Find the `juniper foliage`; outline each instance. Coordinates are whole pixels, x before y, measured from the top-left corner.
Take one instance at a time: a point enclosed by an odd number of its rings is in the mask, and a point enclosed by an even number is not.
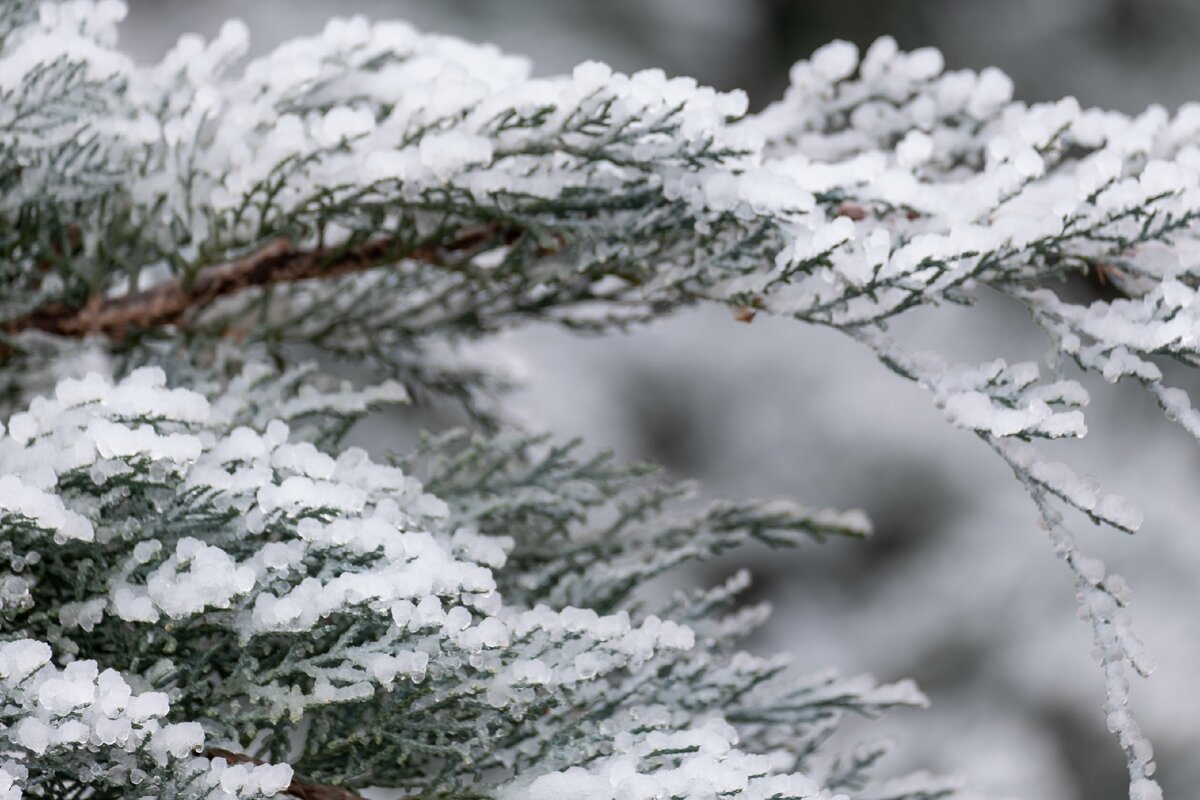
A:
[[[1132,800],[1159,798],[1152,752],[1129,711],[1127,674],[1151,669],[1127,622],[1128,587],[1075,545],[1063,509],[1127,533],[1141,525],[1136,508],[1039,453],[1036,440],[1083,437],[1087,393],[1068,368],[1135,381],[1187,432],[1200,437],[1200,417],[1183,391],[1165,384],[1163,361],[1197,366],[1196,225],[1200,207],[1200,106],[1129,117],[1063,102],[1023,105],[999,71],[945,71],[938,52],[833,43],[794,67],[785,97],[749,116],[745,98],[651,70],[624,76],[592,61],[563,76],[533,79],[523,58],[395,24],[342,19],[245,64],[246,30],[230,22],[211,43],[188,35],[156,65],[133,64],[116,46],[119,2],[7,3],[0,10],[0,348],[7,420],[0,441],[0,797],[349,798],[379,788],[430,800],[711,798],[913,800],[954,795],[954,783],[924,775],[885,780],[875,770],[885,748],[871,743],[845,753],[832,734],[846,712],[869,715],[926,702],[912,684],[788,674],[785,660],[747,655],[738,642],[766,613],[737,604],[747,576],[664,600],[641,590],[655,577],[755,539],[773,546],[869,531],[863,516],[774,501],[701,505],[648,470],[514,430],[496,407],[504,376],[456,358],[454,344],[539,319],[594,333],[636,324],[698,301],[728,304],[743,322],[765,313],[836,328],[871,348],[888,368],[927,387],[951,424],[975,433],[1013,469],[1074,581],[1106,681],[1105,711],[1127,759]],[[1032,363],[957,365],[894,340],[886,323],[914,308],[969,302],[988,291],[1025,306],[1056,358],[1048,374]],[[379,406],[450,397],[472,414],[474,429],[427,436],[413,451],[381,461],[342,443],[349,427]],[[1111,299],[1078,305],[1058,280],[1078,272],[1100,275],[1117,290]],[[341,384],[320,363],[357,362],[372,385]]]

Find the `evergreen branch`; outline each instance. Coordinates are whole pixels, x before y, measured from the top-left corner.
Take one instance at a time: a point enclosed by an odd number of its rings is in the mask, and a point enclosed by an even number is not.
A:
[[[872,786],[876,748],[831,761],[824,751],[839,716],[925,703],[907,682],[889,687],[818,677],[787,688],[781,662],[734,650],[766,609],[734,610],[747,577],[658,604],[643,588],[668,571],[753,540],[772,545],[867,530],[862,518],[771,503],[718,503],[693,512],[687,487],[650,482],[644,471],[501,430],[490,416],[478,441],[449,433],[389,467],[339,443],[352,422],[377,406],[432,392],[458,396],[474,415],[500,382],[450,353],[456,343],[539,319],[590,333],[622,328],[704,300],[730,304],[744,323],[763,313],[833,327],[869,346],[887,367],[927,388],[949,422],[984,439],[1028,490],[1059,557],[1070,566],[1105,676],[1107,720],[1126,754],[1132,799],[1161,800],[1151,748],[1127,709],[1127,673],[1150,669],[1125,619],[1129,587],[1077,548],[1058,506],[1131,533],[1143,517],[1129,502],[1042,455],[1031,440],[1084,437],[1085,387],[1030,363],[951,364],[935,354],[910,353],[883,333],[886,321],[919,307],[970,302],[986,286],[1026,305],[1061,357],[1110,380],[1137,379],[1169,416],[1200,439],[1200,413],[1183,390],[1165,385],[1162,359],[1198,367],[1200,200],[1195,113],[1097,116],[1074,103],[1011,104],[1012,82],[996,71],[945,73],[937,52],[833,43],[791,70],[792,86],[779,104],[746,118],[746,98],[647,70],[627,77],[590,62],[563,76],[531,80],[524,60],[391,24],[346,19],[236,70],[247,48],[245,27],[231,23],[207,46],[188,38],[148,72],[113,50],[121,3],[22,1],[0,9],[0,60],[7,66],[0,134],[0,374],[21,411],[0,424],[0,751],[0,796],[104,799],[138,793],[181,800],[361,800],[354,790],[399,789],[429,799],[555,800],[566,795],[799,800],[845,789],[876,800],[934,800],[952,789],[925,776]],[[300,343],[389,379],[365,391],[291,364]],[[1082,268],[1117,282],[1123,296],[1083,306],[1043,285]],[[107,349],[111,375],[59,380]],[[205,741],[256,741],[255,756],[206,747]],[[70,340],[93,336],[108,347],[76,347]],[[810,756],[827,785],[810,780]]]

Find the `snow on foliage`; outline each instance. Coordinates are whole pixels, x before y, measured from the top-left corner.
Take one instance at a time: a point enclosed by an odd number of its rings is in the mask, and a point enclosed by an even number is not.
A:
[[[115,669],[100,670],[95,660],[74,660],[61,670],[51,664],[52,648],[43,641],[24,639],[0,643],[0,685],[7,750],[15,750],[16,757],[0,765],[0,785],[7,797],[20,798],[27,783],[44,787],[41,791],[63,791],[78,785],[184,798],[272,797],[291,783],[292,773],[288,765],[262,766],[234,770],[193,757],[204,741],[205,731],[199,722],[165,722],[171,708],[167,694],[151,690],[136,694]]]
[[[429,768],[399,785],[452,785],[487,769],[566,764],[652,725],[666,736],[691,727],[683,697],[710,714],[738,709],[730,700],[779,671],[780,665],[726,652],[733,632],[700,641],[689,622],[644,613],[620,600],[658,563],[595,552],[593,584],[607,596],[606,610],[540,602],[536,586],[526,587],[528,605],[503,599],[494,572],[504,569],[515,542],[454,521],[462,516],[398,467],[376,463],[354,448],[331,457],[275,419],[261,430],[230,424],[213,411],[237,400],[166,386],[163,370],[146,367],[113,384],[95,374],[59,382],[54,397],[42,397],[11,419],[0,443],[0,467],[16,490],[3,519],[6,537],[3,611],[11,632],[40,636],[5,644],[3,664],[18,710],[7,737],[29,763],[15,785],[39,785],[62,745],[73,759],[115,748],[173,771],[165,777],[249,797],[275,783],[251,776],[271,768],[205,766],[201,775],[190,759],[214,741],[227,746],[253,735],[276,757],[290,753],[295,735],[307,741],[298,769],[356,741],[364,720],[378,719],[379,734]],[[720,506],[652,540],[648,549],[673,564],[730,546],[755,531],[853,532],[854,517],[766,503],[761,510]],[[917,694],[880,694],[868,684],[847,683],[843,705],[865,711],[919,702]],[[175,708],[186,721],[144,730],[117,716],[127,702],[163,719]],[[364,752],[353,773],[387,785],[392,768]],[[48,663],[53,655],[101,653],[108,668],[97,678],[97,661],[71,660],[61,678]],[[814,698],[786,726],[828,717]],[[687,687],[652,680],[662,670],[692,671]],[[129,701],[125,673],[154,689]],[[131,779],[116,767],[95,777],[116,785]],[[603,700],[615,717],[589,718]],[[111,684],[124,698],[110,703],[103,687]],[[603,547],[622,545],[615,534],[593,543]],[[540,488],[544,500],[559,505],[552,489]]]
[[[1129,588],[1078,549],[1059,507],[1129,533],[1142,523],[1136,508],[1041,454],[1032,440],[1084,437],[1087,394],[1063,365],[1143,384],[1171,419],[1200,435],[1200,418],[1184,391],[1164,384],[1163,357],[1195,367],[1200,109],[1125,115],[1082,108],[1072,99],[1026,106],[1000,71],[947,71],[938,52],[835,42],[794,67],[785,97],[751,116],[745,98],[650,70],[626,76],[589,61],[567,75],[533,79],[526,60],[400,24],[347,19],[246,62],[247,30],[232,21],[210,42],[188,35],[156,65],[136,65],[115,48],[119,2],[9,3],[0,13],[0,150],[5,162],[0,217],[0,353],[14,402],[0,441],[0,552],[7,728],[0,787],[14,797],[141,779],[162,796],[247,796],[384,786],[445,797],[818,797],[939,797],[954,789],[928,775],[874,784],[864,775],[883,751],[834,754],[825,741],[845,708],[870,713],[924,702],[906,683],[887,692],[833,678],[786,686],[779,661],[740,654],[732,644],[763,612],[731,610],[742,579],[650,609],[638,588],[674,567],[756,539],[773,545],[867,530],[860,516],[771,502],[688,507],[687,489],[507,431],[486,403],[504,380],[455,358],[447,345],[538,318],[592,331],[627,325],[702,300],[837,328],[871,348],[890,369],[927,387],[949,422],[982,438],[1028,490],[1056,553],[1071,569],[1105,677],[1108,720],[1126,755],[1133,799],[1158,797],[1151,750],[1127,708],[1126,670],[1150,671],[1125,617]],[[1047,376],[1034,363],[954,365],[936,353],[909,353],[887,333],[887,322],[915,307],[968,302],[987,288],[1028,309],[1058,357]],[[337,443],[350,425],[378,405],[433,395],[457,397],[488,435],[445,434],[386,464]],[[296,359],[298,343],[365,366],[381,381],[371,389],[336,384]],[[114,375],[44,380],[67,369],[73,340],[91,337]],[[1054,281],[1081,272],[1103,277],[1121,296],[1080,306]],[[104,692],[130,689],[156,712],[134,717]]]

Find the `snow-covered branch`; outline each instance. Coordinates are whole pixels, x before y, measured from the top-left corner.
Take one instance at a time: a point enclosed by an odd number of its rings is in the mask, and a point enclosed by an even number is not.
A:
[[[439,359],[445,344],[541,319],[592,332],[627,326],[703,300],[729,305],[743,322],[767,313],[834,328],[869,346],[886,366],[927,388],[950,423],[978,435],[1014,471],[1073,576],[1104,668],[1109,722],[1126,754],[1134,800],[1157,798],[1150,749],[1128,711],[1124,670],[1149,671],[1123,616],[1129,589],[1075,546],[1057,507],[1128,533],[1142,524],[1136,508],[1041,454],[1032,441],[1084,437],[1088,394],[1063,366],[1139,382],[1192,435],[1200,434],[1200,416],[1183,390],[1165,385],[1162,359],[1196,367],[1200,236],[1200,106],[1131,116],[1080,107],[1073,99],[1026,106],[1000,71],[947,71],[937,51],[902,52],[887,38],[865,52],[837,41],[795,66],[784,98],[752,115],[744,97],[650,70],[627,76],[590,61],[569,74],[535,79],[525,59],[397,24],[345,19],[248,62],[245,26],[229,22],[211,43],[189,35],[157,64],[136,65],[116,48],[119,2],[8,3],[0,17],[0,345],[15,400],[0,442],[0,686],[5,691],[0,794],[56,797],[139,782],[162,797],[264,797],[296,785],[352,792],[376,785],[436,797],[740,798],[941,797],[953,790],[939,778],[871,784],[878,746],[838,754],[825,744],[841,714],[924,704],[916,689],[829,677],[785,686],[781,661],[742,654],[733,643],[765,613],[734,608],[744,578],[648,609],[644,586],[668,570],[754,540],[772,546],[869,530],[862,516],[772,501],[687,507],[688,490],[492,423],[484,435],[445,434],[387,465],[339,444],[347,427],[375,406],[438,391],[475,404],[497,384],[487,371]],[[916,308],[970,302],[987,290],[1025,307],[1047,335],[1056,369],[995,359],[970,367],[902,347],[886,324]],[[34,385],[80,337],[113,355],[112,373]],[[295,361],[295,343],[368,366],[377,387],[336,386]],[[1122,296],[1081,306],[1057,287],[1075,274],[1102,274]]]

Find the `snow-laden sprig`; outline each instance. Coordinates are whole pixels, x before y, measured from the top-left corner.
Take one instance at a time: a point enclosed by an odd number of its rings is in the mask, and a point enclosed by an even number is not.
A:
[[[292,766],[299,786],[388,787],[472,796],[486,786],[593,765],[645,731],[649,713],[665,737],[679,736],[719,712],[745,727],[745,742],[781,752],[851,710],[866,714],[925,702],[913,688],[826,677],[819,692],[778,684],[786,662],[740,654],[733,645],[758,614],[741,617],[741,630],[719,620],[738,586],[648,612],[632,592],[643,579],[753,537],[788,544],[794,529],[815,536],[861,528],[860,517],[771,505],[718,506],[694,518],[663,509],[677,492],[662,491],[623,512],[639,526],[586,530],[605,499],[641,474],[553,447],[543,459],[530,458],[532,441],[486,444],[445,436],[419,459],[454,505],[428,493],[413,476],[352,449],[332,457],[276,419],[255,427],[268,397],[289,415],[306,377],[253,365],[224,384],[209,382],[210,395],[168,385],[161,369],[141,368],[116,384],[95,374],[68,380],[9,419],[0,440],[4,496],[4,635],[32,642],[44,666],[53,652],[80,657],[65,668],[64,697],[92,697],[91,679],[142,685],[175,726],[128,739],[130,749],[179,758],[198,754],[196,778],[249,796],[260,771],[287,786],[293,778],[257,760]],[[13,729],[29,755],[23,766],[34,783],[62,767],[49,721],[18,708]],[[333,420],[369,406],[379,391],[324,395],[318,414]],[[794,761],[761,784],[814,786]],[[674,781],[671,764],[652,761],[641,768],[646,783]],[[771,764],[780,758],[737,756],[736,763]],[[523,529],[519,538],[480,532]]]
[[[617,743],[614,754],[599,761],[589,769],[575,768],[527,779],[499,794],[500,800],[554,800],[566,796],[586,797],[590,800],[650,800],[661,797],[690,797],[713,796],[740,798],[747,800],[804,800],[818,797],[819,788],[815,782],[801,776],[775,774],[770,757],[744,754],[736,748],[736,731],[721,720],[715,719],[688,731],[656,732],[653,720],[648,718],[644,726],[647,732],[639,736],[628,736]]]
[[[598,608],[636,609],[647,606],[646,582],[681,564],[708,559],[752,539],[774,547],[794,545],[800,538],[869,534],[869,525],[861,512],[816,511],[777,501],[736,504],[718,503],[697,511],[689,488],[658,482],[646,466],[618,466],[609,454],[583,455],[578,443],[556,444],[509,430],[493,438],[453,431],[427,440],[403,461],[450,505],[452,516],[487,530],[518,530],[508,568],[496,574],[506,597],[527,602],[573,603]],[[682,618],[697,634],[697,646],[657,683],[632,684],[631,712],[645,706],[677,708],[717,715],[737,725],[744,750],[767,753],[805,774],[838,758],[824,741],[849,712],[872,717],[897,707],[923,707],[927,700],[908,682],[879,687],[867,676],[845,678],[834,672],[789,678],[787,658],[757,658],[740,651],[738,644],[770,614],[766,606],[737,607],[738,598],[750,583],[744,571],[714,589],[679,593],[652,611],[666,618]],[[585,714],[586,725],[609,725],[585,705],[565,715]],[[877,783],[864,775],[859,788]]]
[[[994,377],[1005,374],[994,364],[979,370],[948,370],[935,359],[907,354],[885,335],[876,332],[861,337],[894,371],[931,388],[951,422],[976,432],[1007,464],[1035,502],[1040,523],[1049,535],[1055,554],[1070,567],[1076,586],[1080,617],[1092,626],[1095,657],[1103,670],[1106,693],[1104,708],[1109,729],[1117,736],[1127,761],[1131,800],[1160,800],[1163,793],[1152,777],[1156,770],[1152,748],[1129,709],[1128,671],[1147,678],[1154,665],[1131,629],[1127,607],[1133,594],[1122,576],[1109,572],[1103,562],[1082,552],[1052,500],[1058,500],[1089,516],[1094,521],[1132,534],[1142,525],[1142,513],[1119,495],[1101,495],[1094,481],[1077,476],[1065,463],[1048,461],[1026,440],[1040,432],[1043,420],[1023,414],[1014,420],[1013,409],[974,402],[974,397],[988,397],[972,391],[969,414],[953,401],[965,395],[946,392],[947,383],[958,390],[963,385],[960,376],[990,376],[989,386],[1003,386]]]
[[[52,650],[48,644],[30,638],[0,642],[0,751],[8,758],[0,764],[0,790],[5,798],[68,796],[76,787],[87,786],[100,797],[114,791],[154,797],[202,800],[272,797],[289,786],[293,773],[288,765],[244,767],[199,758],[206,736],[198,722],[168,722],[170,707],[168,695],[155,691],[134,692],[121,674],[112,669],[101,670],[94,660],[76,660],[59,669],[51,663]]]
[[[501,577],[504,593],[528,603],[574,604],[597,608],[624,607],[653,579],[689,561],[710,559],[753,540],[774,547],[792,546],[804,539],[821,540],[828,536],[867,536],[871,525],[862,511],[815,510],[787,501],[716,502],[692,509],[696,486],[651,480],[654,471],[643,465],[625,466],[614,464],[610,453],[582,457],[579,442],[558,445],[509,430],[495,437],[473,437],[461,430],[429,438],[422,449],[407,456],[406,463],[420,469],[430,487],[450,504],[455,517],[489,530],[513,532],[515,540],[513,582]]]
[[[292,42],[235,74],[230,67],[246,46],[244,27],[230,23],[210,45],[188,36],[155,68],[128,71],[118,116],[138,119],[136,147],[107,153],[113,161],[127,161],[132,178],[108,215],[85,223],[105,240],[105,252],[76,247],[58,258],[91,266],[100,258],[126,263],[131,272],[103,275],[88,292],[138,284],[140,271],[162,268],[185,277],[183,291],[212,291],[200,271],[281,236],[298,247],[315,247],[331,262],[355,253],[366,262],[434,255],[435,246],[450,245],[463,230],[476,225],[470,250],[512,250],[488,276],[521,280],[512,267],[564,244],[556,208],[572,217],[573,239],[588,231],[595,250],[620,247],[615,235],[590,220],[617,214],[647,233],[663,230],[677,190],[658,186],[647,196],[636,183],[687,180],[693,166],[733,157],[737,137],[720,131],[725,118],[745,112],[745,96],[721,94],[650,70],[628,78],[596,65],[580,68],[573,77],[531,80],[525,61],[450,39],[420,35],[404,24],[334,21],[321,36]],[[137,327],[152,321],[137,314],[117,321],[101,312],[88,321],[32,319],[12,325],[82,331]],[[461,293],[462,274],[425,287],[430,297]],[[374,235],[390,242],[364,257],[356,247]],[[649,203],[663,208],[640,223],[630,207]],[[179,315],[185,309],[161,307],[155,314]]]
[[[76,221],[70,240],[30,246],[15,255],[24,266],[55,265],[61,301],[49,303],[41,287],[3,325],[10,335],[33,329],[74,336],[100,331],[116,336],[183,320],[207,308],[208,332],[311,343],[465,397],[482,376],[440,371],[419,355],[437,335],[492,332],[523,318],[544,317],[589,327],[623,323],[702,296],[845,328],[887,319],[919,304],[966,300],[980,282],[1019,296],[1026,282],[1080,268],[1118,269],[1141,280],[1187,282],[1198,202],[1196,144],[1200,115],[1189,106],[1173,117],[1155,108],[1136,118],[1079,108],[1073,101],[1027,106],[1009,102],[1012,87],[998,71],[945,73],[935,52],[902,53],[883,39],[860,61],[851,45],[834,44],[795,68],[788,96],[762,114],[731,124],[745,102],[650,70],[627,77],[589,63],[568,76],[530,80],[525,61],[404,26],[337,20],[320,36],[293,42],[237,71],[246,32],[232,23],[210,45],[188,36],[155,68],[128,67],[109,89],[121,126],[98,114],[91,124],[125,138],[106,155],[134,172],[100,217]],[[74,25],[71,14],[54,12],[38,24]],[[99,31],[93,46],[111,45],[109,33]],[[31,106],[50,102],[30,89]],[[267,308],[259,291],[272,287]]]
[[[438,525],[447,508],[398,470],[373,464],[353,449],[334,459],[306,443],[289,443],[286,425],[276,420],[261,433],[240,426],[220,435],[197,428],[211,413],[203,395],[164,387],[162,373],[142,369],[115,387],[96,377],[61,383],[55,396],[10,419],[0,450],[6,479],[41,493],[21,503],[12,535],[14,574],[27,585],[33,620],[58,605],[58,639],[73,649],[91,650],[109,642],[149,635],[150,642],[117,658],[123,668],[161,659],[156,683],[176,689],[183,709],[218,719],[220,706],[237,698],[254,710],[237,720],[240,726],[300,718],[311,708],[370,698],[396,681],[447,681],[454,695],[501,709],[516,701],[534,673],[544,685],[580,679],[569,663],[556,675],[554,649],[568,640],[615,670],[652,658],[659,647],[689,647],[692,634],[674,623],[545,610],[504,610],[489,569],[504,564],[506,543]],[[61,558],[44,558],[48,533],[75,546],[70,555],[96,564],[85,580]],[[212,648],[241,650],[236,665],[213,663]],[[523,661],[505,653],[514,640],[531,654]],[[155,637],[155,626],[168,620],[171,636]],[[470,674],[459,673],[468,660],[475,662]],[[332,650],[315,644],[329,638]]]
[[[1159,360],[1165,357],[1192,367],[1198,365],[1200,326],[1194,307],[1196,290],[1172,276],[1143,294],[1108,301],[1096,301],[1086,307],[1063,302],[1048,289],[1026,290],[1019,295],[1034,317],[1053,340],[1059,352],[1087,371],[1098,373],[1112,383],[1128,378],[1140,382],[1156,401],[1167,418],[1179,424],[1194,437],[1200,439],[1200,416],[1186,390],[1167,385]]]
[[[178,321],[217,299],[267,285],[351,273],[326,289],[287,290],[261,322],[275,332],[365,356],[378,336],[390,345],[449,328],[484,332],[526,315],[590,324],[581,304],[596,308],[608,322],[697,296],[717,297],[842,327],[885,319],[915,305],[963,297],[975,282],[1009,285],[1123,254],[1143,245],[1186,237],[1198,206],[1194,145],[1198,116],[1189,108],[1173,118],[1155,109],[1136,119],[1082,110],[1070,101],[1027,107],[1007,102],[1012,88],[996,71],[945,73],[935,52],[897,53],[893,42],[878,42],[859,65],[853,47],[838,43],[795,68],[790,96],[762,115],[731,124],[745,102],[651,70],[627,77],[589,63],[568,76],[530,80],[524,61],[398,25],[351,20],[234,70],[246,33],[232,23],[209,46],[189,36],[155,68],[131,71],[121,114],[154,120],[120,207],[129,220],[94,219],[111,240],[103,253],[81,245],[43,255],[79,262],[104,283],[63,293],[64,304],[8,320],[8,329],[117,334]],[[97,260],[178,276],[141,294],[103,300],[103,294],[132,288],[128,274],[98,267]],[[399,261],[403,268],[362,276],[368,267]],[[77,306],[80,289],[97,300],[86,313]],[[775,269],[761,269],[762,255],[775,259]]]
[[[26,313],[61,296],[70,282],[80,287],[103,277],[86,274],[64,262],[62,254],[83,246],[84,220],[94,216],[126,173],[129,155],[120,94],[132,62],[116,50],[116,24],[125,12],[122,4],[109,2],[45,5],[17,0],[0,9],[0,182],[3,191],[0,212],[5,222],[0,226],[0,316],[7,318]]]

